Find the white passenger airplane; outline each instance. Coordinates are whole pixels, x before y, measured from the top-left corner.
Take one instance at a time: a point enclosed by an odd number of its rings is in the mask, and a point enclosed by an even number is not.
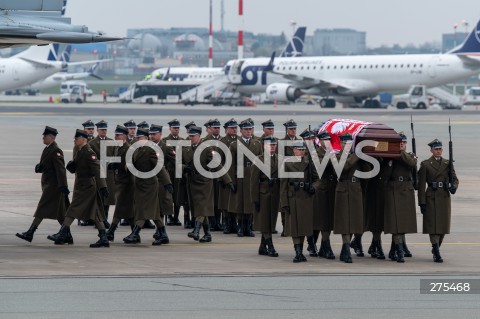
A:
[[[305,94],[322,96],[321,105],[325,107],[335,107],[335,98],[348,98],[358,103],[365,100],[365,107],[379,107],[379,101],[369,99],[381,92],[407,90],[413,83],[433,87],[457,81],[480,73],[480,22],[478,22],[463,44],[445,54],[352,56],[317,57],[281,58],[271,58],[267,68],[258,69],[260,65],[264,65],[265,59],[257,61],[253,60],[238,60],[233,63],[230,79],[238,84],[238,91],[247,93],[266,92],[269,99],[280,101],[293,101]],[[255,69],[259,72],[248,78],[243,75],[246,69]]]

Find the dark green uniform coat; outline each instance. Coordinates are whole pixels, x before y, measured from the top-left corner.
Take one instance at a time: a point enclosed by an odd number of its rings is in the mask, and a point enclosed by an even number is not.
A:
[[[230,167],[229,174],[233,182],[237,187],[237,192],[230,194],[228,209],[228,212],[239,214],[253,214],[254,206],[251,200],[251,174],[253,162],[244,155],[244,174],[243,178],[237,178],[237,155],[238,143],[240,143],[251,151],[254,155],[258,156],[263,153],[263,148],[262,143],[257,139],[251,138],[248,144],[246,144],[242,137],[238,137],[237,141],[232,143],[230,146],[230,151],[232,155],[232,166]]]
[[[309,162],[307,157],[305,155],[300,163],[288,162],[284,163],[285,167],[285,172],[304,172],[304,178],[282,178],[280,184],[280,200],[281,206],[285,212],[285,236],[298,237],[313,235],[313,208],[314,194],[310,194],[305,190],[304,183],[309,181],[308,173]],[[314,167],[312,167],[312,177],[311,179],[316,192],[319,187],[319,182],[318,175]],[[292,183],[301,183],[297,190]],[[289,209],[285,211],[285,207],[289,207]]]
[[[346,163],[336,186],[334,220],[334,234],[362,234],[364,231],[364,208],[362,187],[359,179],[355,178],[354,174],[357,169],[360,170],[360,159],[354,154],[349,154]],[[337,155],[339,159],[341,154]]]
[[[218,211],[218,205],[220,189],[221,187],[222,189],[224,184],[220,185],[222,183],[218,183],[220,182],[219,179],[214,179],[214,203],[215,211]],[[220,141],[222,138],[220,135],[216,137],[214,135],[210,134],[203,139],[205,141],[212,140],[216,140]],[[218,152],[218,148],[214,147],[215,151]]]
[[[415,199],[415,191],[412,182],[412,171],[416,173],[417,160],[413,154],[402,151],[401,158],[397,159],[388,160],[385,169],[386,175],[385,175],[387,183],[385,193],[384,226],[384,232],[393,234],[416,233],[417,230]]]
[[[167,191],[166,192],[165,186],[169,184],[173,184],[167,171],[165,167],[165,164],[168,159],[168,155],[170,151],[167,147],[164,141],[159,141],[158,145],[161,149],[163,153],[164,159],[164,166],[161,171],[157,175],[158,181],[159,183],[158,196],[160,208],[160,212],[162,216],[168,215],[172,215],[174,213],[173,200],[173,195]]]
[[[426,212],[423,216],[423,234],[450,234],[451,212],[451,201],[450,194],[445,185],[448,185],[448,165],[449,161],[443,158],[438,162],[433,156],[422,162],[418,174],[418,205],[426,204]],[[438,188],[435,190],[430,186],[432,182],[440,182],[444,183],[444,188]],[[457,188],[459,183],[454,170],[453,173],[454,186]]]
[[[362,181],[364,186],[364,209],[365,227],[365,231],[376,232],[384,232],[384,215],[386,179],[385,164],[383,159],[380,166],[380,171],[378,175],[372,178]],[[371,169],[373,165],[369,164],[367,166]]]
[[[226,188],[224,184],[220,181],[218,204],[218,208],[221,210],[228,211],[228,207],[230,192],[230,190]],[[228,149],[232,143],[232,142],[236,141],[237,137],[236,135],[232,136],[228,135],[226,135],[219,140],[226,145]],[[221,153],[222,159],[222,165],[226,164],[225,163],[225,156],[221,150],[219,150],[220,155]]]
[[[318,191],[314,194],[314,205],[313,228],[315,230],[328,231],[332,231],[334,226],[335,191],[337,183],[337,179],[335,171],[330,161],[329,161],[320,179]],[[321,163],[326,154],[324,149],[320,146],[317,151],[320,163]]]
[[[169,174],[170,178],[173,183],[174,188],[173,201],[176,206],[182,206],[186,204],[188,200],[186,193],[186,188],[185,181],[181,178],[175,178],[175,162],[176,148],[172,146],[167,146],[168,151],[165,155],[165,166]],[[167,136],[161,140],[166,143],[170,140],[185,140],[180,137],[174,137],[171,133]]]
[[[115,205],[115,181],[114,174],[113,170],[107,170],[107,176],[106,181],[108,190],[110,194],[109,198],[104,202],[104,206]],[[100,148],[100,142],[101,140],[99,135],[92,140],[88,143],[99,159],[101,159]],[[108,147],[106,152],[107,156],[112,157],[114,156],[114,147]],[[106,137],[105,140],[113,140],[110,138]]]
[[[278,178],[278,155],[274,153],[271,157],[270,168],[271,166],[270,178],[263,173],[257,166],[253,166],[251,178],[251,188],[250,186],[252,202],[258,202],[260,205],[260,210],[254,212],[254,218],[253,229],[265,233],[272,233],[275,229],[278,216],[280,201],[280,181]],[[258,157],[263,163],[265,154],[260,156]]]
[[[159,185],[157,176],[153,176],[148,178],[142,178],[135,176],[134,200],[135,204],[135,220],[160,220],[160,209],[158,197],[158,191]],[[138,171],[145,172],[151,172],[156,166],[158,161],[158,157],[154,149],[148,146],[142,146],[135,150],[133,157],[133,164]]]
[[[58,189],[61,187],[68,186],[66,176],[66,172],[63,151],[58,146],[56,142],[54,142],[44,149],[41,156],[40,163],[43,167],[41,179],[42,194],[34,215],[37,218],[63,220],[66,211],[64,194]]]
[[[121,163],[115,164],[114,174],[115,184],[115,190],[116,204],[115,208],[114,217],[122,219],[129,219],[134,218],[134,178],[126,166],[126,162],[125,157],[128,150],[131,145],[125,142],[122,147],[115,149],[115,156],[121,157]]]
[[[187,193],[189,200],[189,205],[194,217],[209,216],[214,216],[214,179],[201,175],[194,166],[194,154],[197,147],[190,146],[183,149],[183,162],[184,166],[188,166],[193,170],[190,172],[185,174],[187,189]],[[210,147],[203,151],[200,155],[196,154],[195,156],[200,156],[200,163],[204,169],[208,171],[207,166],[212,159],[212,152],[216,151]],[[232,181],[226,173],[221,179],[224,184],[228,184]]]
[[[74,159],[75,165],[75,182],[72,200],[71,204],[66,213],[66,216],[75,218],[81,220],[93,220],[101,222],[105,219],[105,216],[103,210],[99,209],[101,200],[98,190],[106,186],[105,180],[100,178],[100,163],[95,153],[88,144],[81,149],[77,151]]]

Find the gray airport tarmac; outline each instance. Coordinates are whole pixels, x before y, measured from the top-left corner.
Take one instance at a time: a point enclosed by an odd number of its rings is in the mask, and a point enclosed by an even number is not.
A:
[[[167,310],[165,317],[235,317],[248,307],[247,313],[237,316],[291,317],[311,317],[324,308],[333,319],[354,313],[355,309],[374,318],[387,315],[396,319],[395,310],[400,317],[435,316],[462,314],[465,318],[474,318],[480,308],[471,296],[441,295],[441,298],[419,295],[418,281],[422,278],[459,278],[465,275],[480,279],[480,213],[480,176],[479,163],[480,111],[440,111],[406,110],[324,109],[311,105],[260,105],[256,107],[215,107],[204,105],[189,107],[177,105],[98,104],[66,105],[42,103],[18,103],[0,102],[0,204],[0,318],[63,318],[67,310],[75,310],[78,318],[91,315],[100,318],[123,318],[134,312],[141,318],[153,318],[162,309]],[[43,148],[41,134],[46,124],[59,129],[58,143],[65,152],[66,161],[71,160],[74,132],[86,119],[107,121],[111,128],[130,119],[163,125],[175,117],[183,123],[193,120],[202,125],[207,119],[217,117],[223,122],[234,116],[238,121],[252,116],[256,123],[256,133],[260,134],[262,121],[270,118],[276,123],[276,137],[284,134],[282,123],[293,117],[299,125],[299,132],[310,125],[314,127],[331,118],[347,118],[385,123],[398,131],[405,131],[410,138],[410,114],[414,116],[418,157],[423,160],[429,156],[428,142],[436,138],[441,139],[446,147],[448,140],[448,119],[451,118],[456,170],[461,184],[452,201],[452,228],[442,247],[443,264],[433,264],[428,236],[421,234],[422,225],[421,214],[417,215],[419,233],[407,235],[408,244],[414,255],[403,264],[364,257],[353,257],[353,265],[338,261],[341,244],[340,236],[333,236],[332,246],[337,258],[333,261],[310,257],[306,263],[292,264],[294,253],[291,239],[273,235],[280,258],[271,258],[257,255],[259,237],[243,238],[213,232],[212,244],[199,244],[188,238],[184,227],[167,227],[172,244],[158,247],[151,246],[152,230],[142,230],[142,245],[125,246],[120,239],[129,233],[127,227],[121,227],[116,234],[116,240],[109,249],[93,250],[87,245],[97,240],[97,231],[90,227],[71,227],[76,245],[57,247],[45,238],[59,229],[55,221],[43,221],[31,245],[15,237],[16,232],[25,231],[30,225],[40,194],[40,176],[33,171]],[[83,293],[89,305],[75,304],[70,293]],[[184,290],[189,302],[185,305],[178,291],[171,292],[166,286]],[[53,305],[51,298],[57,300],[58,310],[43,308],[42,300]],[[382,236],[384,250],[388,250],[391,236]],[[367,233],[364,237],[364,248],[370,244],[371,236]],[[399,303],[382,302],[389,295]],[[130,300],[135,306],[125,309],[125,300]],[[69,186],[73,189],[73,176],[69,173]],[[33,302],[22,306],[22,297]],[[448,157],[448,148],[444,147],[444,156]],[[150,305],[142,309],[144,299]],[[104,304],[101,296],[109,300]]]

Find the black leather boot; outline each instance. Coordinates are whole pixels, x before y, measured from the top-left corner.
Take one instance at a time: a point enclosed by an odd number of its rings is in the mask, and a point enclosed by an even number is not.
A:
[[[328,259],[334,260],[335,258],[335,256],[331,248],[330,241],[329,239],[325,241],[321,241],[321,244],[318,256],[321,257]]]
[[[195,221],[195,225],[193,231],[187,234],[189,238],[193,238],[196,241],[198,241],[200,237],[199,236],[200,229],[202,225],[202,223],[201,222]]]
[[[401,244],[397,244],[396,246],[395,244],[395,249],[397,260],[395,260],[399,263],[403,263],[405,262],[404,257],[403,245]]]
[[[361,241],[362,237],[360,236],[354,235],[354,237],[350,245],[350,248],[354,250],[354,251],[358,257],[364,257],[364,255],[362,243]]]
[[[375,244],[376,246],[377,255],[377,259],[384,260],[385,258],[384,252],[383,251],[382,244],[381,240],[376,240]]]
[[[182,224],[179,219],[179,212],[175,211],[173,217],[173,224],[171,225],[176,226],[182,226]]]
[[[29,242],[32,242],[34,234],[37,228],[37,226],[33,224],[32,224],[28,230],[26,232],[22,233],[17,233],[16,235],[17,237]]]
[[[377,248],[375,244],[375,240],[372,239],[371,245],[370,246],[368,250],[368,254],[370,254],[372,258],[377,258]]]
[[[309,235],[311,236],[307,236],[307,244],[308,242],[307,251],[309,252],[309,256],[314,257],[318,257],[317,249],[315,244],[314,237],[313,235]]]
[[[57,236],[54,241],[54,244],[57,245],[69,244],[73,244],[73,238],[71,235],[69,226],[62,225],[59,232],[55,235],[52,236],[52,237],[57,235]]]
[[[244,218],[244,235],[248,237],[255,237],[255,233],[252,230],[252,221],[253,215],[246,215],[245,213]]]
[[[155,246],[158,245],[167,244],[169,243],[169,239],[167,234],[166,231],[166,227],[164,226],[159,228],[158,228],[155,234],[154,235],[155,241],[151,244]]]
[[[391,261],[396,261],[397,259],[396,253],[395,250],[395,244],[392,238],[391,246],[388,257]]]
[[[409,258],[413,256],[413,254],[411,252],[408,248],[407,244],[406,243],[405,236],[403,236],[403,245],[404,257],[409,257]]]
[[[123,238],[124,243],[128,244],[132,244],[141,243],[140,233],[141,229],[138,225],[135,225],[135,226],[132,231],[132,233],[127,236],[128,237]]]
[[[304,243],[300,244],[300,249],[301,255],[300,257],[302,262],[306,262],[307,260],[305,256],[303,254],[303,244]]]
[[[231,218],[228,213],[224,212],[223,215],[223,234],[228,234],[232,233]]]
[[[340,261],[344,261],[346,263],[353,263],[350,251],[350,244],[348,243],[344,243],[342,246],[342,250],[340,256]]]
[[[212,241],[212,237],[210,231],[210,226],[208,222],[206,225],[203,225],[204,235],[203,237],[199,239],[199,242],[203,243],[210,242]]]
[[[238,221],[238,225],[237,236],[239,237],[243,237],[244,235],[245,223],[245,219],[243,215],[239,215]]]
[[[192,228],[191,225],[190,217],[189,214],[185,214],[184,212],[184,227],[185,229],[189,229]]]
[[[279,255],[276,251],[274,247],[272,238],[267,238],[269,239],[265,239],[267,250],[267,252],[268,256],[273,257],[278,257]]]
[[[433,244],[432,246],[432,250],[433,258],[434,262],[439,263],[443,263],[443,259],[440,254],[439,247],[439,245],[437,244]]]
[[[301,244],[294,244],[295,256],[293,260],[293,263],[297,263],[302,262],[305,257],[303,256],[302,251]]]
[[[258,254],[261,255],[268,255],[267,247],[266,245],[266,241],[263,235],[261,237],[260,247],[259,245]]]
[[[90,244],[90,248],[111,247],[110,246],[109,241],[105,230],[99,230],[99,232],[98,237],[100,238],[96,243],[92,244]]]
[[[112,223],[110,226],[110,227],[106,233],[108,241],[114,242],[114,234],[118,226],[117,224]]]

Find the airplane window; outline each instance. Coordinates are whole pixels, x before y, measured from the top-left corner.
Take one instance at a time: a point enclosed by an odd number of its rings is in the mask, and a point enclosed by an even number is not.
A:
[[[292,67],[289,67],[289,70],[292,70]]]
[[[330,69],[330,66],[328,66],[327,69]]]
[[[423,67],[423,64],[420,64],[420,67]]]
[[[305,68],[302,66],[301,69],[302,70]]]
[[[316,66],[314,66],[313,69],[316,70]],[[323,67],[322,68],[323,70]]]
[[[391,68],[391,65],[388,65],[388,68]]]
[[[354,66],[353,64],[352,69],[355,69],[355,65]]]
[[[339,68],[342,69],[343,69],[343,65]]]
[[[416,67],[416,64],[414,64],[413,67]]]
[[[410,66],[410,64],[406,64],[408,65],[405,67],[409,68]]]
[[[401,64],[400,67],[403,68],[403,64]]]
[[[295,67],[295,70],[297,70],[297,67]]]
[[[283,67],[283,71],[284,70],[287,68]]]
[[[373,67],[373,65],[370,65],[371,70]]]
[[[381,68],[384,68],[386,66],[382,65]]]
[[[375,68],[378,68],[378,65],[375,65]]]
[[[346,68],[349,69],[349,66],[347,64]]]

